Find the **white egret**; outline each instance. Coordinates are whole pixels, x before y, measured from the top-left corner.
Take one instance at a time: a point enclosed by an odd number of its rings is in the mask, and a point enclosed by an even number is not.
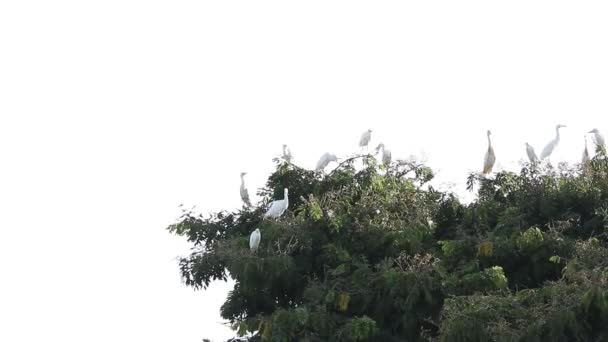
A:
[[[256,252],[259,246],[261,238],[261,234],[259,229],[257,228],[251,233],[249,243],[250,249],[252,253]]]
[[[282,158],[288,162],[291,163],[292,159],[292,155],[290,150],[285,143],[284,145],[283,143],[283,151]]]
[[[596,145],[602,148],[602,150],[605,149],[605,140],[604,138],[597,128],[594,128],[593,130],[588,133],[594,133],[594,141]]]
[[[590,160],[590,155],[588,150],[587,141],[587,136],[585,136],[585,145],[582,157],[582,162],[583,166],[585,166],[589,164],[591,159]]]
[[[389,166],[391,162],[392,158],[392,155],[390,150],[386,148],[384,144],[382,143],[380,143],[376,148],[376,153],[378,153],[382,148],[382,159],[383,163],[385,166]]]
[[[326,153],[321,156],[315,168],[316,173],[317,172],[322,171],[329,163],[333,161],[337,161],[337,157],[334,154]]]
[[[526,146],[526,151],[531,164],[537,163],[539,160],[538,156],[536,154],[534,149],[530,144],[526,142],[525,144]]]
[[[240,192],[241,199],[242,199],[246,206],[251,206],[251,204],[249,196],[248,191],[245,185],[244,177],[247,173],[246,172],[242,172],[240,175],[241,179]]]
[[[273,218],[277,218],[281,216],[285,211],[288,207],[288,190],[286,187],[284,190],[284,199],[280,200],[273,201],[264,216],[264,218],[270,217]]]
[[[495,154],[492,146],[490,136],[492,131],[488,130],[487,133],[488,145],[488,149],[485,155],[484,162],[483,170],[483,174],[487,174],[491,173],[493,167],[495,162]]]
[[[369,143],[371,139],[371,135],[372,131],[373,130],[369,129],[368,130],[362,133],[359,143],[359,145],[362,149],[363,147],[367,148]]]
[[[556,127],[556,136],[552,141],[548,143],[541,153],[540,158],[540,159],[544,159],[550,157],[550,156],[555,148],[556,148],[560,141],[560,136],[559,129],[567,126],[559,124]]]

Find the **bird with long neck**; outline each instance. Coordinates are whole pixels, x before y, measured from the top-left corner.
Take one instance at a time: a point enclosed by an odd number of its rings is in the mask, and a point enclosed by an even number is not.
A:
[[[533,164],[537,163],[539,160],[536,154],[534,149],[530,144],[526,142],[525,144],[526,146],[526,152],[528,156],[530,163]]]
[[[487,174],[491,173],[496,159],[495,155],[490,138],[491,132],[489,129],[487,132],[488,145],[488,149],[485,155],[484,161],[483,174]]]
[[[555,129],[556,129],[556,137],[550,142],[546,146],[541,153],[540,158],[540,159],[544,159],[550,157],[550,156],[559,143],[560,141],[560,128],[567,127],[564,125],[558,124]]]
[[[277,218],[281,216],[286,210],[287,209],[289,204],[288,197],[288,188],[284,188],[284,199],[280,200],[273,201],[270,206],[270,207],[264,215],[264,218]]]
[[[584,138],[585,142],[585,145],[582,157],[582,164],[584,167],[588,165],[590,162],[590,155],[588,150],[587,141],[587,137],[586,134]]]
[[[251,204],[249,196],[248,191],[245,185],[244,177],[247,173],[246,172],[242,172],[240,175],[241,178],[240,193],[242,201],[244,202],[246,206],[251,206]]]

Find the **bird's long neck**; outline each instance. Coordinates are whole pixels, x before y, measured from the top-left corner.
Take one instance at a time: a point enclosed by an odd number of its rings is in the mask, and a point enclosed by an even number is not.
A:
[[[492,146],[491,141],[490,135],[489,134],[487,136],[489,148],[490,147]]]
[[[556,127],[556,139],[559,140],[560,138],[560,133],[559,131],[560,127],[558,127],[560,126]]]
[[[241,186],[244,186],[245,182],[244,181],[244,175],[241,175]]]

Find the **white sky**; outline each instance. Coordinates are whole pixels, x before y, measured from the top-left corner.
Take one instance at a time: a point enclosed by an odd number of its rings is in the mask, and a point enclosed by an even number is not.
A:
[[[178,204],[195,205],[205,212],[239,207],[239,172],[247,170],[250,192],[263,185],[283,142],[291,146],[297,164],[312,168],[321,154],[328,151],[341,155],[354,152],[362,130],[373,128],[372,145],[383,140],[397,158],[424,154],[443,182],[464,183],[468,171],[480,169],[486,147],[485,129],[492,129],[499,167],[513,168],[525,156],[524,141],[532,142],[538,153],[553,136],[556,123],[567,124],[553,160],[579,161],[585,132],[596,126],[608,134],[608,20],[608,3],[559,1],[304,1],[12,1],[0,1],[0,293],[0,341],[199,341],[204,337],[220,340],[233,334],[220,325],[219,309],[229,285],[215,283],[208,292],[195,292],[181,284],[176,258],[188,252],[188,244],[164,231],[179,216]]]

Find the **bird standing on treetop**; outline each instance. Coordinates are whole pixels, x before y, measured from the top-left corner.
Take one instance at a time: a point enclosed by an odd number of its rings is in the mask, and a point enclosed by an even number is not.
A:
[[[322,171],[329,163],[333,161],[337,161],[337,157],[334,154],[326,153],[321,156],[321,157],[316,166],[315,169],[316,172]]]
[[[594,133],[594,141],[596,145],[597,146],[601,147],[603,151],[605,148],[605,140],[597,128],[594,128],[593,130],[588,133]]]
[[[359,143],[359,145],[362,149],[363,147],[367,148],[369,143],[371,139],[371,135],[372,131],[373,130],[369,129],[368,130],[362,133]]]
[[[550,156],[555,148],[556,148],[560,141],[560,136],[559,129],[563,127],[567,127],[564,125],[558,124],[555,129],[556,129],[556,137],[550,142],[547,145],[543,150],[540,155],[540,159],[544,159],[550,157]]]
[[[585,145],[582,158],[582,163],[584,167],[590,163],[590,157],[587,145],[587,137],[586,134],[584,138],[585,140]]]
[[[273,201],[270,206],[270,207],[266,213],[265,212],[264,218],[270,217],[273,218],[277,218],[281,216],[285,211],[288,207],[288,188],[284,188],[284,199],[280,200]]]
[[[251,206],[250,200],[247,188],[246,188],[244,180],[244,176],[247,174],[246,172],[242,172],[240,175],[241,179],[240,192],[241,198],[246,205],[247,206]]]
[[[285,143],[284,145],[283,143],[283,151],[282,158],[288,162],[291,163],[292,159],[292,155],[290,150]]]
[[[526,146],[526,152],[531,163],[533,164],[538,162],[539,160],[536,154],[534,149],[530,144],[526,142],[525,144]]]
[[[259,246],[261,238],[261,234],[259,229],[256,228],[254,232],[251,233],[249,242],[250,250],[254,254],[257,250]]]
[[[488,130],[487,133],[488,145],[488,149],[485,155],[484,162],[483,170],[483,174],[487,174],[491,173],[493,167],[495,162],[495,154],[492,146],[490,136],[492,131]]]
[[[382,143],[380,143],[376,148],[376,154],[379,153],[380,149],[382,149],[382,159],[383,163],[385,166],[389,166],[391,162],[392,158],[392,155],[390,150],[386,148],[384,144]]]

